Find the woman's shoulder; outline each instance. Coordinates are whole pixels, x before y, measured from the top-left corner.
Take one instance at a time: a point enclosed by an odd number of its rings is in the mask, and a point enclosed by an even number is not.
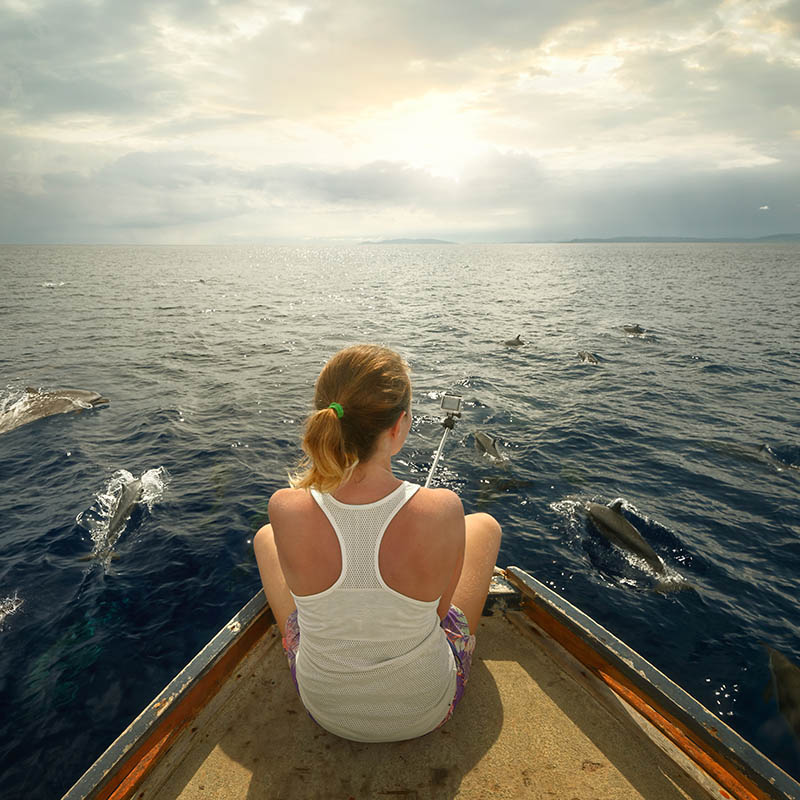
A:
[[[309,491],[304,489],[282,488],[273,493],[268,504],[268,511],[271,518],[275,515],[293,515],[298,513],[302,513],[314,508],[316,504]]]
[[[428,489],[421,487],[391,521],[386,531],[380,548],[379,567],[384,580],[390,587],[401,593],[420,600],[429,600],[441,597],[463,552],[465,536],[465,519],[460,498],[452,491],[440,488]]]
[[[447,539],[463,537],[464,525],[464,510],[459,496],[450,490],[442,488],[428,489],[421,487],[415,494],[412,502],[408,504],[409,514],[406,518],[406,523],[430,536],[430,531],[437,531]]]
[[[463,516],[464,512],[460,497],[454,492],[445,488],[437,488],[433,489],[420,487],[415,494],[415,504],[418,511],[439,517]]]

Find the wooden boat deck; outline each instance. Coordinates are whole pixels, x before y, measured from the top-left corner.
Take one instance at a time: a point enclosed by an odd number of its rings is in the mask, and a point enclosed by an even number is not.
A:
[[[677,800],[687,798],[730,797],[664,739],[658,746],[641,732],[648,724],[563,651],[557,651],[520,612],[482,618],[468,691],[452,719],[442,728],[416,740],[385,744],[363,744],[346,741],[323,731],[307,716],[294,689],[275,626],[261,639],[209,706],[187,727],[184,735],[136,788],[134,796],[140,800],[181,798],[248,799],[373,798],[556,798],[588,800]]]
[[[488,603],[495,615],[482,619],[469,687],[453,719],[440,729],[416,740],[386,744],[359,744],[340,739],[319,728],[306,714],[294,689],[271,611],[259,591],[165,688],[68,791],[63,800],[141,800],[267,798],[281,800],[324,798],[553,798],[567,800],[670,800],[712,798],[743,800],[800,800],[800,784],[614,635],[528,573],[512,566],[495,572]]]

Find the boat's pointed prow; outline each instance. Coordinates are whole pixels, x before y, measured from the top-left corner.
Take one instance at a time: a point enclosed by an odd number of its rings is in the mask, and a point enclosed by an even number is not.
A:
[[[88,798],[187,800],[191,798],[314,797],[594,797],[599,794],[621,800],[706,800],[716,798],[800,800],[800,786],[707,710],[604,628],[524,571],[511,567],[495,572],[492,591],[477,633],[478,644],[466,695],[450,722],[421,738],[392,743],[366,744],[343,740],[319,728],[305,712],[289,673],[277,630],[262,593],[257,594],[161,694],[67,794],[65,800]]]

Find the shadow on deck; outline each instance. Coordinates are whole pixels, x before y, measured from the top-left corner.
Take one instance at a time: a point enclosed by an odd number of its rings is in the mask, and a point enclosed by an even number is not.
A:
[[[314,798],[386,798],[562,798],[566,800],[683,800],[710,796],[643,735],[633,723],[609,712],[592,693],[501,615],[482,619],[469,687],[453,718],[444,727],[421,738],[399,743],[365,744],[346,741],[325,732],[307,716],[294,689],[276,631],[271,632],[238,669],[234,688],[220,697],[188,731],[188,740],[174,748],[135,793],[139,800],[183,798],[310,800]]]

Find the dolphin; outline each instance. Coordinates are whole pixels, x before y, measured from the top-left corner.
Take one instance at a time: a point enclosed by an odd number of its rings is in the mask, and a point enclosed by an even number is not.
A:
[[[122,529],[141,499],[142,491],[142,484],[141,479],[135,478],[123,485],[116,503],[110,516],[108,530],[108,537],[113,536]]]
[[[507,346],[515,347],[523,345],[525,343],[521,339],[521,335],[518,334],[514,339],[507,340],[503,343]]]
[[[800,739],[800,667],[791,661],[780,652],[766,645],[769,656],[769,663],[779,710],[786,719],[796,736]]]
[[[633,325],[624,325],[623,330],[631,334],[642,334],[646,331],[639,324],[635,324]]]
[[[780,471],[786,468],[800,470],[800,446],[790,447],[775,447],[768,445],[760,445],[759,452],[764,454],[767,459]]]
[[[476,448],[480,453],[489,455],[494,458],[503,459],[502,455],[499,451],[497,445],[497,439],[491,437],[487,434],[481,431],[476,431],[474,434]]]
[[[583,364],[584,363],[599,364],[599,358],[594,354],[590,352],[586,351],[579,351],[577,354]]]
[[[4,433],[39,419],[53,415],[71,412],[80,412],[85,409],[108,403],[108,399],[96,392],[76,389],[59,389],[47,392],[43,392],[36,389],[26,388],[26,395],[0,414],[0,433]]]
[[[658,574],[665,574],[665,566],[659,557],[638,531],[619,511],[622,504],[622,500],[616,500],[610,507],[591,502],[587,503],[586,510],[589,517],[601,534],[618,547],[643,559]]]
[[[130,480],[122,480],[114,490],[114,494],[105,517],[105,524],[96,526],[92,533],[94,545],[92,552],[79,558],[78,561],[90,561],[99,559],[108,567],[111,561],[118,557],[113,549],[128,521],[142,499],[143,491],[142,479],[129,476]]]

